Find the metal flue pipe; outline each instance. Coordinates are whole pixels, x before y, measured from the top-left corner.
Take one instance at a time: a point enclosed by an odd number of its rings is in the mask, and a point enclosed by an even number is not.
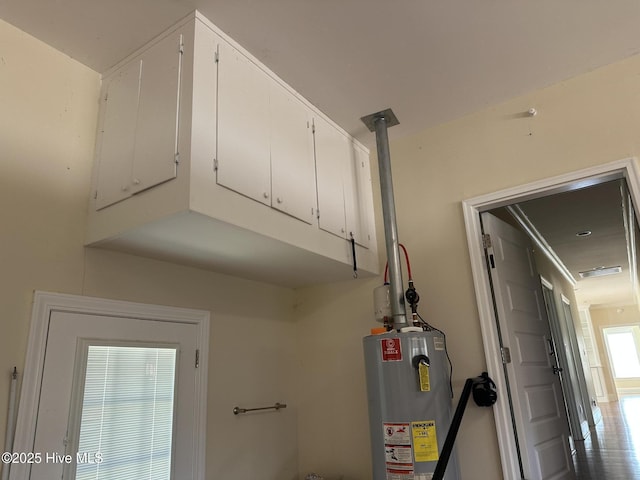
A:
[[[377,153],[379,170],[386,250],[389,269],[390,299],[394,328],[399,329],[408,325],[405,308],[401,262],[393,187],[388,136],[388,128],[400,123],[390,108],[361,118],[370,131],[375,131],[376,135]]]

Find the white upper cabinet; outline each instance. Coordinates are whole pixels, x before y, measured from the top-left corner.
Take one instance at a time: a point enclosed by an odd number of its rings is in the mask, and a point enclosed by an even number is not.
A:
[[[177,139],[181,89],[182,35],[178,31],[143,52],[109,77],[105,78],[102,91],[102,103],[98,152],[98,166],[96,196],[96,208],[103,208],[156,185],[175,178],[178,155]]]
[[[353,139],[260,62],[196,11],[118,64],[103,77],[96,155],[87,231],[87,244],[214,270],[223,273],[293,287],[352,278],[356,259],[360,277],[377,274],[379,267],[375,235],[368,151]]]
[[[264,71],[233,47],[225,42],[220,42],[218,62],[218,109],[217,180],[219,184],[267,205],[271,205],[270,129],[269,106],[269,96],[270,82]]]
[[[270,90],[270,123],[271,133],[272,207],[310,224],[314,223],[316,199],[315,190],[315,171],[310,111],[306,106],[277,83],[272,82]]]

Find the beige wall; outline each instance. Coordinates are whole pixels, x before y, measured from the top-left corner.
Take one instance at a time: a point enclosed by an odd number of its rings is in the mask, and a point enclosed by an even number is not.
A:
[[[256,478],[292,480],[297,477],[297,415],[292,377],[295,351],[295,330],[292,326],[293,291],[186,267],[100,250],[83,248],[83,243],[96,124],[99,89],[99,75],[0,20],[0,266],[0,304],[2,308],[0,342],[0,440],[4,441],[9,390],[9,375],[14,364],[22,374],[31,312],[31,302],[33,289],[203,309],[211,312],[207,454],[207,477],[241,480]],[[235,405],[262,406],[276,401],[288,403],[291,407],[272,415],[234,416],[232,410]]]
[[[465,377],[478,375],[486,366],[469,262],[461,204],[464,199],[576,170],[637,155],[640,148],[640,56],[517,98],[409,137],[391,141],[391,151],[400,239],[410,252],[416,287],[421,295],[421,313],[432,323],[446,332],[454,368],[454,388],[459,395]],[[305,397],[304,414],[300,422],[300,462],[302,470],[322,464],[349,473],[348,479],[367,479],[370,474],[370,455],[365,433],[368,427],[364,414],[354,412],[352,405],[366,406],[360,340],[374,323],[371,304],[372,290],[376,281],[346,284],[343,288],[312,288],[301,291],[297,298],[310,311],[302,310],[299,320],[300,336],[315,338],[308,351],[309,362],[319,361],[327,350],[343,360],[315,366],[332,382],[321,393]],[[478,471],[486,478],[502,478],[493,417],[490,410],[470,407],[463,420],[458,442],[463,479],[476,478]],[[324,408],[327,398],[348,397],[347,411]],[[334,440],[315,431],[341,432]],[[535,118],[525,115],[531,106],[540,112]],[[343,348],[336,351],[336,337]]]
[[[45,289],[79,294],[82,289],[84,254],[82,246],[90,170],[90,161],[94,137],[99,79],[97,74],[0,21],[0,202],[1,247],[0,303],[2,307],[0,346],[0,429],[4,440],[8,394],[8,373],[14,364],[21,372],[25,354],[33,289]]]

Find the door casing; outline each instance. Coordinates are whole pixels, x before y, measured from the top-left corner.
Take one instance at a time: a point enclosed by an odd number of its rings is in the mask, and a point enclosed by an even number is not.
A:
[[[197,347],[200,353],[199,360],[201,374],[197,376],[194,396],[197,404],[194,423],[196,429],[193,433],[195,453],[194,479],[205,480],[205,457],[208,353],[210,312],[191,309],[144,304],[65,294],[50,293],[35,291],[30,330],[15,433],[14,452],[32,452],[34,443],[40,390],[44,365],[49,321],[52,311],[62,311],[93,315],[106,315],[194,324],[198,326]],[[15,463],[11,467],[9,480],[29,480],[30,465]]]
[[[635,158],[624,159],[510,188],[465,200],[462,203],[468,245],[484,350],[488,369],[494,372],[502,371],[502,360],[498,335],[495,326],[496,321],[489,280],[485,268],[485,259],[480,218],[480,213],[523,201],[594,185],[610,180],[626,178],[630,195],[635,206],[640,206],[640,169]],[[520,478],[520,473],[516,443],[511,421],[511,413],[507,402],[498,402],[494,407],[494,413],[503,473],[504,478]],[[506,391],[505,379],[500,375],[495,375],[495,381],[499,391]]]

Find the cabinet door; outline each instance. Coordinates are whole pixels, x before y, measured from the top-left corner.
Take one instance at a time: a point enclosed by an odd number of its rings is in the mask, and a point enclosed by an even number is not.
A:
[[[239,52],[225,42],[221,42],[219,46],[218,75],[218,100],[217,183],[270,206],[271,184],[269,132],[269,79],[265,73]]]
[[[318,224],[321,229],[341,237],[346,238],[345,202],[344,198],[343,179],[345,166],[349,164],[350,158],[350,146],[347,138],[340,132],[322,118],[316,117],[314,121],[315,133],[315,145],[318,209]]]
[[[375,220],[373,194],[373,189],[371,175],[371,169],[369,152],[356,148],[357,156],[360,160],[359,175],[358,181],[359,187],[359,195],[360,217],[362,224],[361,240],[357,240],[363,247],[372,248],[372,243],[375,236]]]
[[[315,209],[315,169],[313,153],[313,140],[311,132],[309,111],[304,104],[278,84],[273,82],[270,89],[271,133],[271,169],[272,207],[310,224],[314,223]]]
[[[100,209],[127,198],[131,194],[130,190],[131,172],[134,156],[137,113],[138,108],[141,61],[137,60],[124,67],[105,84],[103,91],[101,110],[102,119],[101,134],[101,141],[98,153],[98,163],[96,208]]]
[[[133,194],[176,177],[176,168],[178,156],[178,123],[180,107],[182,48],[182,35],[178,32],[165,38],[144,53],[141,62],[140,91],[134,159],[131,182]]]
[[[369,228],[370,224],[369,211],[372,207],[372,190],[368,154],[356,146],[352,145],[350,161],[345,169],[344,185],[346,228],[347,239],[350,239],[352,234],[357,244],[367,248],[369,247],[370,235]]]
[[[96,208],[100,209],[127,198],[133,194],[176,177],[177,142],[180,90],[182,35],[175,33],[156,44],[120,69],[106,84],[102,107],[102,136],[99,156]]]

